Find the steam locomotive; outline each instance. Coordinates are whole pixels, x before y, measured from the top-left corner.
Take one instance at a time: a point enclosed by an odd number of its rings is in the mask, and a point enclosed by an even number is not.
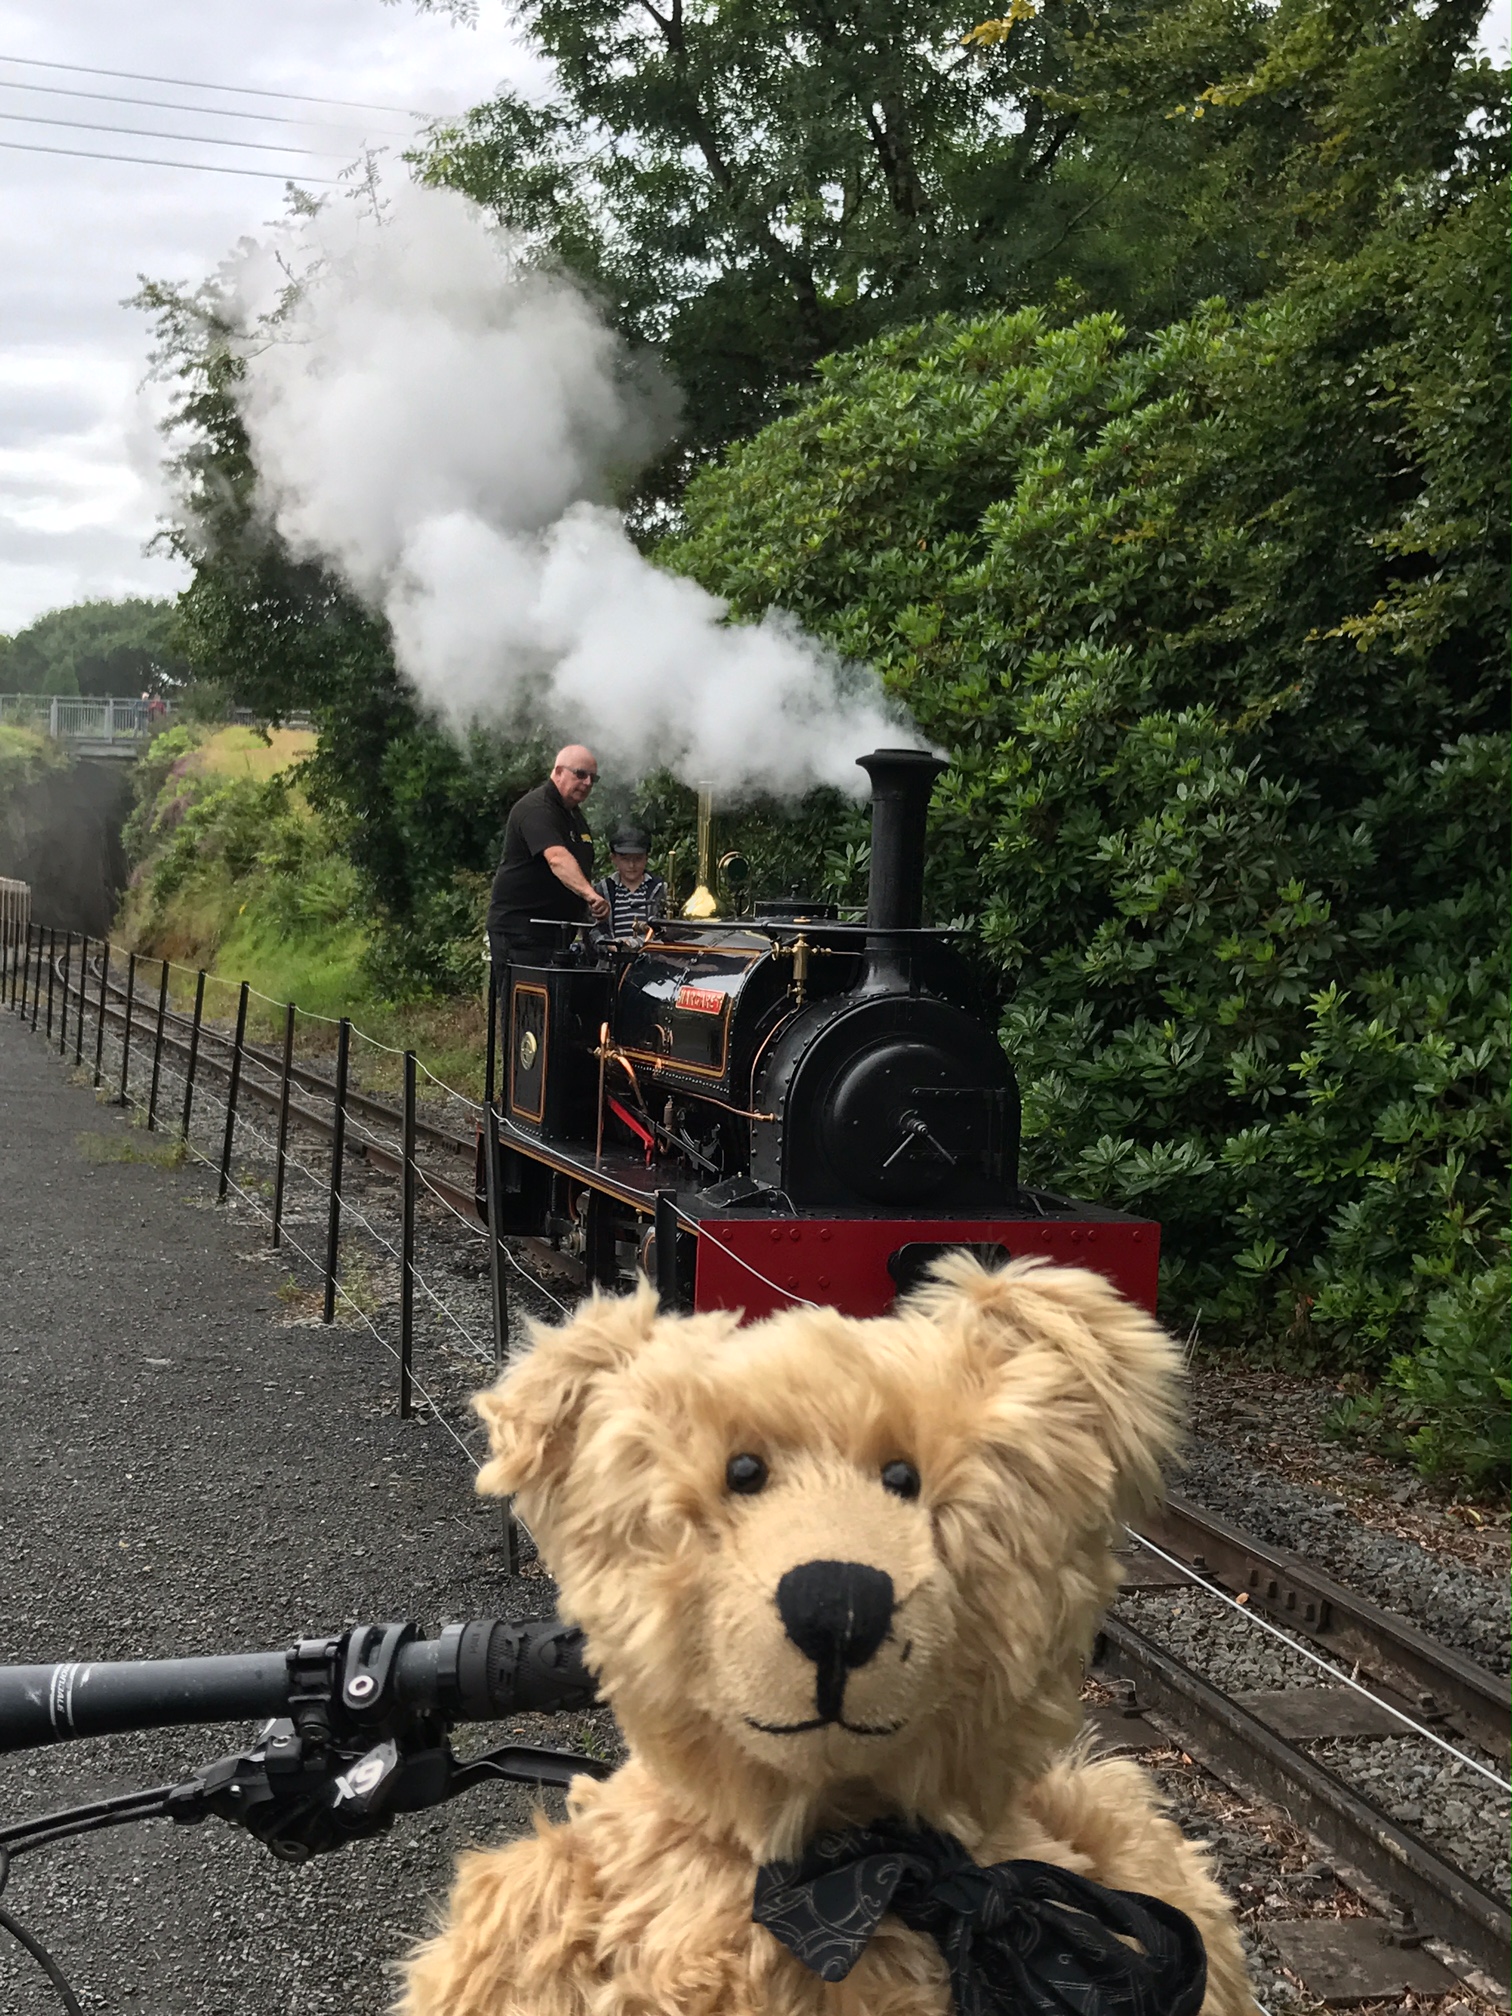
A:
[[[842,923],[833,906],[797,901],[757,903],[752,917],[664,920],[636,943],[601,947],[571,924],[545,964],[511,966],[497,1003],[498,1093],[479,1171],[500,1235],[542,1239],[578,1258],[588,1283],[614,1288],[644,1269],[670,1307],[743,1309],[751,1319],[793,1301],[829,1305],[858,1317],[883,1313],[943,1249],[965,1245],[990,1264],[1033,1254],[1099,1269],[1132,1299],[1154,1309],[1160,1231],[1155,1223],[1023,1185],[1019,1177],[1020,1111],[1015,1072],[978,1008],[978,984],[952,933],[922,926],[926,807],[941,762],[924,751],[883,749],[858,759],[872,782],[871,874],[865,924]]]

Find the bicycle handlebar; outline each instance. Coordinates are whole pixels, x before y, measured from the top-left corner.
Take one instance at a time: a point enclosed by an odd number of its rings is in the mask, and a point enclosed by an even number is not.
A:
[[[607,1777],[607,1760],[515,1743],[465,1759],[457,1759],[445,1737],[450,1724],[592,1707],[597,1699],[594,1678],[584,1665],[581,1632],[554,1619],[528,1622],[476,1619],[425,1638],[415,1623],[360,1625],[327,1637],[302,1639],[284,1651],[154,1660],[0,1667],[0,1753],[79,1738],[176,1725],[249,1719],[265,1725],[245,1751],[203,1765],[183,1781],[0,1827],[0,1889],[14,1857],[83,1832],[155,1818],[193,1825],[211,1814],[244,1827],[281,1859],[294,1862],[387,1832],[397,1814],[434,1806],[474,1786],[500,1780],[567,1788],[577,1776]],[[80,2006],[44,1948],[2,1911],[0,1922],[33,1953],[74,2013]]]
[[[291,1715],[303,1702],[328,1698],[355,1725],[396,1707],[452,1723],[498,1719],[524,1712],[565,1712],[594,1705],[595,1682],[583,1663],[581,1632],[554,1619],[524,1623],[481,1619],[445,1626],[436,1638],[422,1638],[416,1625],[357,1626],[336,1637],[302,1640],[287,1650],[153,1660],[0,1667],[0,1752],[140,1729]]]

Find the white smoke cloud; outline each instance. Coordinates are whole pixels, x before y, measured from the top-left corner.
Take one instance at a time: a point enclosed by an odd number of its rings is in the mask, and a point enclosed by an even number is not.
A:
[[[240,326],[248,332],[242,402],[265,509],[295,553],[326,562],[390,622],[398,663],[424,700],[457,728],[477,720],[529,726],[590,743],[606,765],[636,777],[659,765],[730,796],[755,789],[792,793],[822,781],[865,790],[853,758],[880,743],[914,742],[870,675],[848,666],[781,614],[752,625],[725,624],[726,605],[691,582],[656,569],[637,551],[607,499],[670,438],[670,403],[575,286],[532,268],[471,202],[452,192],[406,187],[381,222],[348,208],[302,220],[294,245],[246,248],[227,276]]]

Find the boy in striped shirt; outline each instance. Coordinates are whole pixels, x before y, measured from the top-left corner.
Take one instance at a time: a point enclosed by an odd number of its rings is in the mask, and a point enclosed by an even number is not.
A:
[[[613,872],[595,883],[596,892],[609,904],[610,913],[603,928],[616,939],[628,939],[635,935],[636,926],[666,917],[666,884],[662,878],[648,873],[648,842],[641,830],[626,825],[616,830],[609,843]]]

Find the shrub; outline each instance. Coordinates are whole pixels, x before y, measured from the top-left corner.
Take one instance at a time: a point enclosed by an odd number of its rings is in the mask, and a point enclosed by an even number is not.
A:
[[[1344,1402],[1331,1419],[1332,1433],[1357,1435],[1395,1455],[1408,1456],[1425,1475],[1482,1489],[1505,1488],[1512,1470],[1512,1382],[1508,1368],[1509,1272],[1505,1263],[1438,1291],[1430,1298],[1423,1323],[1423,1342],[1415,1352],[1394,1357],[1382,1387],[1369,1396]]]
[[[1166,1225],[1166,1306],[1214,1340],[1378,1374],[1414,1350],[1434,1309],[1500,1263],[1506,1218],[1507,1054],[1506,414],[1493,382],[1504,309],[1487,250],[1505,227],[1492,200],[1440,218],[1420,206],[1347,267],[1320,269],[1242,319],[1217,306],[1140,342],[1105,315],[1057,329],[1034,310],[912,329],[826,364],[814,394],[690,487],[684,535],[663,554],[750,616],[779,602],[881,672],[953,763],[936,796],[929,869],[936,915],[972,916],[1010,994],[1002,1030],[1023,1082],[1029,1176],[1152,1213]],[[1457,260],[1480,277],[1461,288],[1457,325],[1435,314],[1430,277]]]

